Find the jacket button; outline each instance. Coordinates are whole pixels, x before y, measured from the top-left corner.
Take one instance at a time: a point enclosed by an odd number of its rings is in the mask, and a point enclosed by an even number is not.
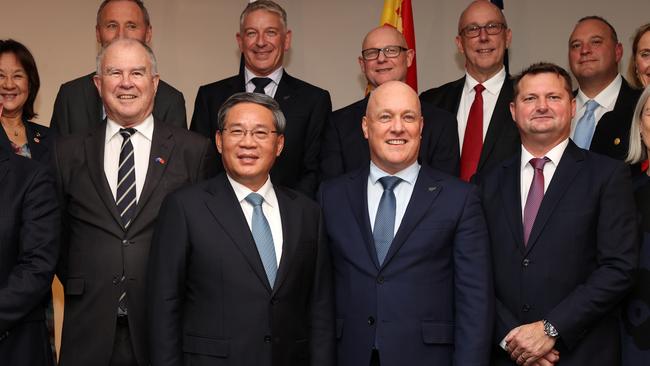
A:
[[[375,321],[374,317],[370,316],[369,316],[367,320],[368,325],[370,326],[374,325]]]
[[[522,308],[522,311],[525,312],[531,311],[530,310],[530,306],[528,304],[524,304]]]
[[[264,336],[264,342],[267,343],[271,343],[272,339],[273,338],[269,335],[265,335],[267,336]]]
[[[379,276],[377,279],[377,283],[379,284],[383,284],[384,282],[384,278],[383,276]]]
[[[125,246],[127,246],[129,243],[127,239],[123,239],[125,240],[122,240],[122,244]]]
[[[526,258],[526,259],[523,260],[522,264],[524,267],[528,267],[530,263],[530,260]]]
[[[280,301],[276,298],[272,298],[271,300],[271,304],[274,305],[278,303]]]

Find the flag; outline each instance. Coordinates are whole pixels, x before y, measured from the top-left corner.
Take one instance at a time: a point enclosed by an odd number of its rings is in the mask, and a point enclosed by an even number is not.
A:
[[[411,0],[384,0],[384,5],[380,21],[380,25],[388,25],[392,26],[402,33],[406,40],[408,48],[415,50],[416,46],[415,41],[414,24],[413,20]],[[407,72],[406,83],[412,87],[417,93],[417,79],[416,54],[410,67],[409,67]]]

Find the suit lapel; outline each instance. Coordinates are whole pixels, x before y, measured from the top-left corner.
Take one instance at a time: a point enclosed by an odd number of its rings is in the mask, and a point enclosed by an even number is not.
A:
[[[223,173],[211,180],[208,189],[212,199],[206,200],[206,206],[215,219],[241,252],[246,259],[255,274],[265,287],[270,294],[272,291],[260,257],[249,227],[240,205],[225,173]],[[283,230],[285,225],[283,220]],[[283,240],[287,241],[287,237]]]
[[[26,136],[28,145],[33,159],[38,160],[46,153],[46,149],[41,142],[42,137],[39,131],[34,127],[32,127],[28,121],[24,121],[26,129]]]
[[[500,173],[499,179],[501,192],[500,193],[506,217],[514,239],[515,244],[523,254],[524,250],[523,227],[521,199],[520,166],[521,156],[519,152],[516,157],[504,164]]]
[[[274,99],[278,102],[280,106],[282,111],[287,111],[291,110],[290,105],[292,101],[291,97],[294,90],[293,83],[293,78],[284,70],[274,97]]]
[[[346,190],[348,195],[348,201],[351,206],[352,211],[357,223],[357,227],[360,228],[364,243],[368,252],[369,256],[377,269],[380,268],[378,261],[372,233],[368,211],[367,192],[367,185],[369,170],[369,163],[366,167],[349,176],[346,186]]]
[[[363,132],[361,125],[361,117],[356,123],[358,127],[354,130],[356,131],[358,130],[361,134],[361,139],[362,144],[360,149],[358,149],[360,158],[359,162],[363,162],[361,166],[368,165],[370,161],[370,157],[368,140],[364,137]],[[367,108],[367,104],[370,96],[366,96],[363,100],[362,103],[358,104],[357,108],[357,112],[359,116],[363,117]]]
[[[1,149],[0,150],[0,185],[9,170],[9,160],[10,156],[9,155],[10,153]]]
[[[290,268],[295,260],[295,255],[299,241],[302,218],[302,211],[300,207],[295,204],[292,197],[285,191],[278,187],[273,187],[277,196],[281,219],[283,236],[282,250],[282,254],[273,291],[274,294],[278,291],[290,272]]]
[[[481,153],[477,171],[480,171],[498,142],[498,138],[501,136],[506,123],[510,123],[511,117],[509,110],[509,104],[513,97],[512,82],[507,75],[506,78],[501,88],[490,122]]]
[[[454,116],[458,115],[458,110],[460,105],[460,101],[462,96],[462,92],[464,87],[465,81],[465,77],[463,77],[453,83],[450,95],[449,104],[445,109],[452,111]]]
[[[102,111],[103,111],[103,107],[101,99],[97,90],[94,84],[93,78],[95,74],[94,72],[88,75],[87,74],[88,81],[85,85],[85,91],[84,96],[86,101],[85,105],[87,106],[87,116],[88,120],[93,122],[89,126],[93,126],[97,125],[104,119]]]

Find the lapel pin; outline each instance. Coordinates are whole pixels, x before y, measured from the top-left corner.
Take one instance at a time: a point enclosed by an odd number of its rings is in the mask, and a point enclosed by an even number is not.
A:
[[[290,95],[285,95],[283,98],[283,100],[286,100],[290,98]]]
[[[613,143],[614,143],[615,146],[617,146],[621,143],[621,139],[617,137],[618,138],[615,138]]]
[[[167,162],[163,159],[164,158],[158,157],[154,160],[158,163],[162,165],[163,165]]]
[[[38,137],[34,137],[34,139],[33,139],[35,143],[40,143],[40,139]]]
[[[428,191],[431,192],[435,191],[435,189],[436,191],[438,187],[436,186],[432,186],[434,187],[428,187]]]

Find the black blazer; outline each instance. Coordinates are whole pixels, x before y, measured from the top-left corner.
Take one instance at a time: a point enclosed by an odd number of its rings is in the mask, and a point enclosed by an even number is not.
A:
[[[484,142],[476,174],[471,180],[478,181],[480,177],[496,167],[501,162],[516,154],[520,147],[520,140],[519,133],[510,113],[509,104],[513,99],[514,94],[512,81],[507,75],[495,106]],[[457,80],[426,91],[419,96],[422,101],[430,103],[451,113],[455,116],[457,115],[465,80],[465,76]]]
[[[318,184],[319,157],[322,131],[331,112],[331,100],[328,92],[289,75],[285,70],[280,81],[274,98],[279,104],[286,118],[285,141],[283,152],[277,160],[270,173],[272,180],[276,184],[293,188],[313,197]],[[241,73],[235,76],[200,87],[196,99],[190,130],[197,132],[209,138],[214,142],[217,129],[217,113],[222,104],[233,94],[245,91],[244,77]]]
[[[25,120],[23,122],[25,126],[28,149],[29,147],[33,159],[45,164],[49,164],[51,159],[50,154],[52,139],[50,138],[49,129],[42,125]],[[0,135],[0,147],[9,152],[14,152],[11,146],[11,142],[3,129]]]
[[[555,346],[560,353],[560,365],[620,365],[620,333],[617,306],[632,285],[638,258],[638,229],[629,172],[623,163],[604,156],[580,149],[570,141],[548,187],[533,226],[527,246],[523,246],[523,232],[520,184],[520,155],[508,160],[482,180],[482,199],[490,234],[496,293],[496,327],[494,340],[493,365],[515,365],[506,352],[496,346],[510,330],[520,325],[546,319],[558,329],[560,336]]]
[[[226,175],[222,173],[214,179],[180,190],[167,198],[161,209],[150,258],[148,296],[150,346],[152,366],[191,365],[327,366],[334,365],[335,350],[332,283],[329,253],[326,245],[319,206],[297,192],[274,185],[280,211],[283,232],[282,255],[274,288],[270,287],[252,235],[239,203]]]
[[[104,173],[105,123],[86,135],[75,135],[59,138],[54,145],[53,153],[59,197],[62,203],[63,226],[62,230],[61,255],[56,272],[64,287],[65,297],[64,321],[61,345],[60,366],[108,365],[113,347],[121,275],[123,271],[127,279],[126,285],[130,334],[135,355],[139,365],[148,365],[145,292],[146,270],[151,240],[160,205],[167,194],[182,186],[199,181],[209,176],[214,164],[214,155],[209,140],[183,129],[155,120],[148,171],[133,219],[127,230],[123,227],[115,202]]]
[[[59,209],[55,193],[54,183],[45,165],[0,149],[0,259],[0,360],[3,365],[15,365],[34,366],[53,365],[53,359],[45,323],[45,309],[49,301],[50,288],[59,251],[58,238],[60,223]]]
[[[56,97],[50,127],[55,134],[64,136],[72,134],[86,134],[102,123],[104,118],[102,114],[102,102],[93,80],[95,72],[86,75],[62,84]],[[153,116],[157,119],[178,127],[187,128],[185,101],[182,93],[170,85],[160,80],[154,101]]]
[[[589,150],[603,154],[619,160],[625,160],[629,147],[629,143],[630,129],[634,113],[635,107],[642,90],[638,90],[631,88],[624,78],[613,110],[604,114],[598,122],[592,140]]]
[[[324,180],[335,177],[368,165],[370,161],[368,142],[364,137],[361,125],[363,115],[364,117],[369,97],[363,99],[332,113],[328,126],[325,130],[321,156],[321,179]],[[424,122],[419,158],[420,162],[452,175],[458,175],[459,161],[458,135],[455,117],[446,111],[426,103],[420,103]]]

